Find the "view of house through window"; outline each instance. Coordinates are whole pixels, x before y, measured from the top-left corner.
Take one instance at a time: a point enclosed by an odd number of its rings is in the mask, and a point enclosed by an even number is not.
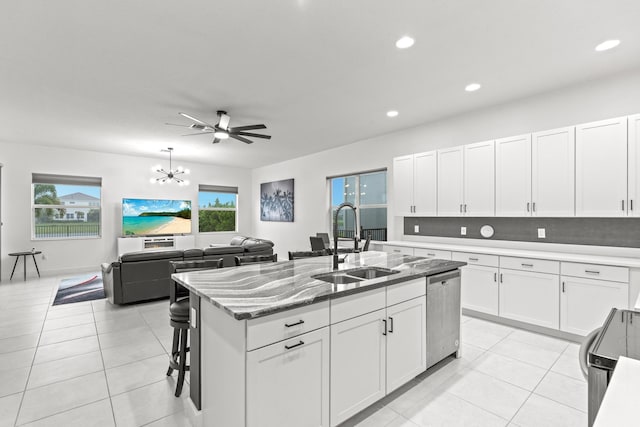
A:
[[[237,187],[230,187],[206,185],[200,185],[198,198],[199,232],[233,232],[237,231]]]
[[[352,238],[357,235],[364,240],[370,233],[372,240],[387,241],[387,190],[386,170],[382,170],[345,176],[329,178],[331,193],[331,226],[333,231],[333,222],[337,207],[345,201],[354,204],[358,213],[358,224],[352,210],[347,208],[340,211],[338,219],[338,237]]]
[[[49,239],[99,237],[101,233],[101,178],[43,174],[33,173],[32,178],[32,238],[37,239]]]

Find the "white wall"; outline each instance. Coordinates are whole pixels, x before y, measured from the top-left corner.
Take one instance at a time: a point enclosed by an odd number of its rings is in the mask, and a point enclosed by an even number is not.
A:
[[[235,233],[198,234],[197,207],[198,183],[231,186],[237,186],[239,190],[239,234],[251,234],[252,200],[250,170],[192,163],[174,162],[191,170],[190,185],[186,187],[152,184],[148,181],[153,175],[150,169],[153,165],[168,163],[168,159],[148,158],[40,146],[0,143],[0,164],[5,165],[2,169],[2,248],[2,280],[8,280],[14,260],[7,253],[35,248],[42,251],[47,259],[36,258],[42,275],[69,273],[91,269],[98,271],[101,263],[116,260],[116,238],[121,235],[121,202],[123,198],[191,199],[194,214],[192,230],[196,237],[196,247],[204,247],[212,243],[227,243]],[[63,240],[31,240],[31,176],[32,172],[41,173],[102,177],[102,238]],[[35,275],[35,269],[28,260],[28,274]],[[15,275],[22,276],[21,267],[21,260]]]
[[[606,79],[594,81],[434,122],[413,128],[356,142],[349,145],[253,170],[252,184],[253,194],[258,195],[260,183],[289,178],[295,178],[295,223],[273,223],[260,221],[258,215],[253,216],[253,233],[258,237],[270,239],[276,243],[276,250],[282,259],[286,259],[288,250],[309,249],[309,236],[329,228],[326,176],[344,174],[382,167],[388,167],[388,189],[392,188],[392,158],[396,156],[453,146],[587,122],[640,112],[640,71],[622,74]],[[389,240],[402,239],[402,218],[392,216],[393,196],[390,191],[388,195],[389,207]],[[253,202],[254,211],[259,212],[259,201],[257,197]],[[482,92],[492,88],[485,88],[471,96],[482,96]]]

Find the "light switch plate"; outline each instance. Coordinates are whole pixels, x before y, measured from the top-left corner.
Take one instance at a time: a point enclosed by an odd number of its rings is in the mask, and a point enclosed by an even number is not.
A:
[[[463,236],[467,234],[467,228],[465,227],[461,227],[460,232],[462,236],[463,234]]]
[[[538,238],[542,239],[546,238],[546,229],[544,228],[538,228]]]
[[[419,233],[419,225],[414,225],[414,233]]]

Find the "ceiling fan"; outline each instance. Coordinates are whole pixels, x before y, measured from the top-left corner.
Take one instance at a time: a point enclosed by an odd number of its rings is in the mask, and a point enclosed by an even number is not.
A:
[[[230,137],[248,144],[254,143],[246,137],[256,138],[271,139],[272,136],[248,132],[245,132],[249,130],[266,129],[265,125],[261,124],[233,127],[229,127],[230,117],[225,111],[217,110],[218,122],[216,125],[212,125],[202,120],[182,112],[179,112],[180,115],[194,122],[191,126],[169,123],[165,123],[168,125],[191,128],[199,131],[198,133],[188,134],[182,136],[192,136],[206,134],[213,134],[214,138],[212,142],[215,144]]]

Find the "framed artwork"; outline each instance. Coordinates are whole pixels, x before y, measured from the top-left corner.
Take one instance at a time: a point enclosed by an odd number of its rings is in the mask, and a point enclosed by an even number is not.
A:
[[[260,216],[261,221],[294,222],[294,178],[285,180],[263,183],[260,186]]]

